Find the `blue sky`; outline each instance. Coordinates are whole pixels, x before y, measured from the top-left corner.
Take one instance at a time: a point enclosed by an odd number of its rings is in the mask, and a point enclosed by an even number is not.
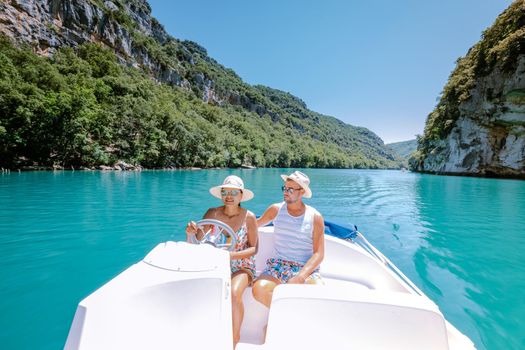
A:
[[[511,4],[511,0],[374,0],[327,0],[323,1],[303,0],[268,0],[260,1],[238,0],[210,0],[172,1],[150,0],[153,14],[165,27],[169,33],[179,39],[193,40],[206,48],[210,56],[225,66],[234,70],[247,83],[265,85],[292,93],[305,101],[311,110],[335,117],[349,124],[366,127],[378,134],[386,143],[412,139],[423,132],[426,116],[433,110],[442,89],[455,65],[455,61],[480,39],[482,31],[491,25],[499,14]]]

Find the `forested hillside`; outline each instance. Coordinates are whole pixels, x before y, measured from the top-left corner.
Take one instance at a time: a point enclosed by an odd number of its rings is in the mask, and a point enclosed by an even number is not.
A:
[[[386,144],[386,146],[390,149],[397,155],[402,158],[406,160],[408,160],[409,156],[417,149],[417,141],[418,140],[414,139],[412,140],[404,141]]]
[[[348,125],[334,118],[310,111],[300,99],[284,92],[266,87],[246,84],[233,70],[224,67],[208,55],[205,49],[196,43],[172,38],[152,16],[146,1],[94,1],[72,0],[53,1],[49,7],[44,0],[31,2],[13,1],[0,3],[0,114],[0,167],[17,168],[32,166],[75,168],[111,165],[120,160],[147,167],[235,167],[246,164],[262,167],[283,167],[390,168],[399,166],[392,153],[374,133],[366,129]],[[19,22],[24,17],[23,29]]]

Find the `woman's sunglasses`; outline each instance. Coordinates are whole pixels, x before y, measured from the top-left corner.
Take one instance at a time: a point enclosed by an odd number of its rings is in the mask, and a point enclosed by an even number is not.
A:
[[[229,190],[221,189],[221,196],[223,197],[227,196],[231,196],[235,197],[236,196],[240,193],[242,193],[242,191],[237,189]]]

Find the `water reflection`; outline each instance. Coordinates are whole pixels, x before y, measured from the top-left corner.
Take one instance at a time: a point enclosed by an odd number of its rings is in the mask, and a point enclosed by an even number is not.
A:
[[[519,348],[524,345],[523,338],[508,336],[508,330],[514,329],[523,337],[525,329],[518,318],[523,312],[523,303],[520,291],[525,287],[524,266],[518,256],[525,248],[525,241],[521,232],[525,231],[525,220],[523,207],[525,196],[523,183],[518,181],[429,176],[418,178],[416,186],[420,200],[420,220],[424,225],[424,241],[414,257],[417,271],[423,281],[422,290],[438,303],[450,321],[472,338],[480,349],[509,348]],[[522,304],[517,309],[513,306]]]

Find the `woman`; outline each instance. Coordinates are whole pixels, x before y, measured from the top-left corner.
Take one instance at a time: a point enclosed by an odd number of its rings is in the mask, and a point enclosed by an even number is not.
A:
[[[210,188],[210,192],[213,196],[222,199],[223,206],[208,209],[203,218],[206,219],[215,219],[223,222],[230,226],[236,233],[237,237],[237,243],[235,249],[230,252],[230,262],[232,275],[231,280],[232,305],[233,341],[235,347],[240,338],[240,330],[244,314],[244,307],[242,301],[242,296],[247,286],[251,284],[255,277],[255,263],[254,256],[257,251],[257,223],[255,215],[251,212],[241,207],[240,202],[248,201],[254,197],[253,192],[245,188],[242,179],[234,175],[226,177],[222,185],[217,186]],[[187,240],[191,242],[192,235],[196,235],[197,239],[202,239],[203,234],[202,230],[199,230],[195,222],[191,221],[186,228]]]

